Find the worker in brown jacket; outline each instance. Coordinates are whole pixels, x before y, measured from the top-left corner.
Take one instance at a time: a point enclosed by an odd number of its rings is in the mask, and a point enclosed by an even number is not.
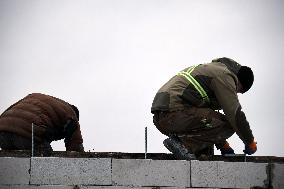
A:
[[[50,143],[57,140],[64,139],[65,145],[67,151],[84,151],[83,145],[83,141],[80,129],[79,120],[79,112],[76,106],[70,104],[60,99],[47,95],[38,93],[34,93],[28,95],[11,106],[0,115],[0,148],[4,150],[30,150],[32,146],[32,125],[33,123],[34,145],[35,150],[44,151],[52,151]]]
[[[155,125],[159,131],[169,137],[163,142],[167,149],[173,153],[179,159],[194,159],[201,154],[204,149],[212,148],[214,144],[221,151],[222,155],[234,154],[234,150],[230,146],[226,140],[235,133],[238,135],[245,145],[244,153],[251,155],[257,150],[256,143],[248,122],[239,102],[237,93],[244,93],[250,89],[254,80],[254,76],[252,71],[249,67],[243,66],[231,59],[224,57],[214,60],[210,63],[190,67],[181,71],[160,88],[153,101],[151,111],[154,114],[153,119]],[[216,110],[223,110],[223,114]]]

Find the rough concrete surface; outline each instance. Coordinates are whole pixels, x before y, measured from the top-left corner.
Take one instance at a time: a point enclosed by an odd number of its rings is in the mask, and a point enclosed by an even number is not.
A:
[[[161,160],[141,159],[92,158],[52,157],[22,158],[24,157],[0,157],[0,189],[188,189],[193,188],[197,189],[204,188],[210,189],[217,188],[263,188],[284,189],[284,165],[282,161],[278,162],[259,163],[247,162],[202,161]]]
[[[80,186],[80,189],[190,189],[192,188],[180,187],[158,187],[156,186],[148,187],[126,186],[107,186],[103,187],[97,186],[86,186],[88,187],[83,187],[81,188]],[[215,189],[213,188],[201,188],[204,189]],[[193,188],[196,189],[202,189],[200,188]]]
[[[0,188],[3,189],[80,189],[73,186],[59,185],[0,185]]]
[[[122,186],[84,186],[76,185],[72,186],[56,185],[37,185],[39,186],[33,185],[0,185],[0,188],[3,189],[190,189],[192,188],[178,187],[140,187]],[[218,189],[216,188],[193,188],[196,189]]]
[[[192,187],[207,187],[230,188],[240,188],[263,187],[267,187],[266,184],[268,184],[268,176],[266,171],[268,164],[266,163],[235,162],[233,163],[225,162],[210,162],[192,161],[191,166],[191,177]]]
[[[273,189],[284,189],[284,164],[280,164],[276,163],[272,165],[272,170],[271,174],[272,174],[271,176]]]
[[[111,185],[111,159],[109,158],[96,159],[80,158],[32,158],[31,163],[31,184],[52,185],[71,185],[75,184],[90,185]]]
[[[113,159],[112,166],[112,179],[115,185],[130,186],[187,186],[189,181],[190,163],[189,161],[163,160],[142,160],[136,159],[138,160],[132,159],[125,160],[117,159]]]
[[[29,173],[30,163],[30,159],[28,158],[19,158],[7,157],[3,157],[5,158],[0,158],[0,184],[29,184],[30,175]]]
[[[165,187],[167,186],[162,187],[156,186],[148,187],[128,186],[109,186],[105,187],[95,186],[86,186],[88,187],[83,187],[81,188],[80,186],[80,189],[193,189],[193,188],[179,187]],[[195,189],[218,189],[216,188],[194,188]]]
[[[135,153],[113,152],[85,152],[63,151],[54,151],[48,156],[51,157],[74,158],[102,158],[125,159],[145,159],[145,153]],[[244,162],[265,163],[269,162],[274,163],[284,163],[284,157],[268,156],[246,156],[246,158],[243,156],[232,156],[224,157],[220,155],[213,155],[211,156],[202,156],[198,157],[198,161],[214,161],[237,162]],[[31,151],[27,150],[0,150],[0,157],[24,157],[31,158]],[[158,160],[176,160],[173,154],[163,153],[147,153],[147,159]],[[36,154],[35,156],[39,157],[43,157],[45,154]]]
[[[156,186],[148,187],[128,186],[103,186],[105,187],[97,186],[84,186],[81,188],[80,186],[80,189],[193,189],[193,188],[179,187],[162,187]],[[216,188],[194,188],[195,189],[218,189]]]

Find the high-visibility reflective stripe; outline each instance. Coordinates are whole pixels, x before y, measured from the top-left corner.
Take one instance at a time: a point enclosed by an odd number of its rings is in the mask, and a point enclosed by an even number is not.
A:
[[[199,93],[204,100],[209,103],[210,101],[210,100],[207,94],[201,85],[190,75],[196,66],[190,68],[186,71],[188,72],[181,71],[183,72],[178,73],[178,75],[181,75],[185,77],[194,87]]]
[[[185,77],[195,88],[200,94],[203,99],[206,99],[204,100],[208,102],[210,101],[209,98],[204,90],[200,84],[190,75],[186,72],[180,72],[179,75],[181,75]]]
[[[186,72],[190,74],[191,74],[194,69],[196,66],[193,66],[189,68]]]

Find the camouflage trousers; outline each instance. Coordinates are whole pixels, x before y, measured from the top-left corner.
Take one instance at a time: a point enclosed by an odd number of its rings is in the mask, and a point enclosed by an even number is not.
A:
[[[28,138],[17,135],[13,133],[7,132],[0,132],[0,148],[3,150],[31,150],[32,146],[32,143],[31,138]],[[47,142],[40,142],[42,143],[35,142],[34,145],[34,149],[36,153],[48,154],[53,151],[53,150],[49,142],[45,141]]]
[[[227,138],[231,137],[234,133],[234,130],[226,119],[224,115],[220,113],[208,108],[203,108],[191,107],[183,110],[170,112],[164,112],[162,111],[154,113],[153,121],[158,130],[163,134],[168,136],[173,134],[178,136],[181,140],[186,148],[190,150],[192,153],[197,154],[201,151],[207,148],[214,148],[214,143],[218,150],[225,144]]]

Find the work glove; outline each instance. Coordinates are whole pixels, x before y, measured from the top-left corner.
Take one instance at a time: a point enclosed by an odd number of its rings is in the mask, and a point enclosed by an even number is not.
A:
[[[243,150],[244,153],[250,155],[254,154],[257,150],[257,145],[255,144],[257,144],[254,140],[249,144],[245,145],[245,150]]]
[[[233,149],[228,145],[230,144],[226,142],[224,146],[220,148],[221,153],[223,156],[230,155],[234,155],[235,154]]]

